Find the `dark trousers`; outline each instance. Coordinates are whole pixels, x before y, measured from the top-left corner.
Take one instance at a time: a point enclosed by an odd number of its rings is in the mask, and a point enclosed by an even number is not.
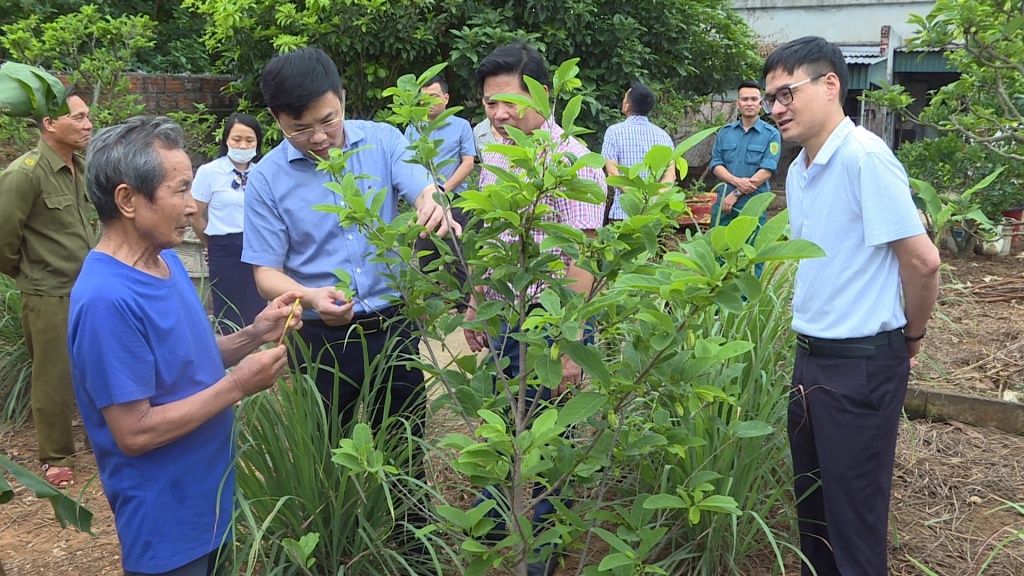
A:
[[[798,349],[795,362],[788,423],[794,470],[801,549],[820,576],[883,576],[887,574],[887,528],[896,439],[909,376],[909,358],[904,341],[900,340],[877,346],[875,357],[863,359],[845,359],[817,356]],[[805,563],[801,574],[810,576],[811,571]]]
[[[67,341],[69,310],[69,296],[46,296],[22,293],[21,315],[26,347],[32,360],[31,393],[32,415],[36,429],[38,445],[38,457],[41,462],[59,466],[72,466],[75,447],[71,421],[77,412],[75,400]]]
[[[255,284],[253,267],[241,261],[243,234],[235,234],[209,236],[209,275],[213,299],[213,313],[218,321],[218,330],[223,333],[230,333],[251,324],[260,311],[266,307],[267,302],[259,293]]]
[[[428,273],[435,271],[428,270],[428,266],[439,259],[440,255],[432,239],[429,237],[425,239],[418,239],[415,244],[415,251],[420,252],[429,252],[418,257],[418,268]],[[468,299],[468,294],[473,286],[466,286],[469,278],[467,269],[459,259],[447,267],[457,285],[450,288],[456,288],[464,295],[465,301],[459,305],[459,310],[464,310]],[[470,216],[458,207],[451,207],[451,218],[465,229],[469,226]],[[457,247],[459,240],[454,234],[448,234],[442,239],[448,246],[452,253],[457,259],[460,251]]]
[[[365,347],[358,328],[351,325],[332,327],[319,320],[305,320],[299,335],[310,348],[312,366],[307,365],[299,367],[308,375],[315,368],[315,383],[322,397],[340,414],[342,426],[350,423],[354,417],[363,385],[375,387],[369,391],[371,427],[378,430],[386,417],[400,414],[410,416],[414,434],[422,439],[425,404],[424,379],[421,369],[408,369],[401,361],[418,354],[419,339],[413,336],[406,321],[396,318],[381,329],[364,331]],[[388,346],[388,342],[397,338],[397,342]]]

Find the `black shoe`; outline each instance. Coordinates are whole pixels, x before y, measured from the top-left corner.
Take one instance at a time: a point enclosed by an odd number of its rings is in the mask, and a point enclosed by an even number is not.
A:
[[[527,568],[527,576],[553,576],[558,568],[559,562],[558,562],[560,554],[554,550],[546,562],[541,561],[528,563]]]

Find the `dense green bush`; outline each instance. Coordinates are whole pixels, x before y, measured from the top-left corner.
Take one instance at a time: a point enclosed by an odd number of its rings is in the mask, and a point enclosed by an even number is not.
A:
[[[906,143],[899,148],[897,155],[911,177],[929,182],[939,194],[958,195],[969,189],[1000,168],[1004,171],[987,186],[974,194],[974,200],[986,216],[995,222],[1000,220],[1002,212],[1024,204],[1024,162],[1009,159],[976,143],[968,143],[956,134],[947,134],[938,138]]]
[[[261,102],[257,81],[264,65],[275,53],[313,44],[329,53],[340,66],[347,90],[349,117],[372,118],[387,105],[381,94],[403,74],[418,72],[436,62],[449,62],[446,77],[452,89],[452,103],[477,105],[479,96],[473,77],[476,66],[495,47],[521,38],[538,46],[551,63],[580,57],[580,92],[586,96],[580,114],[581,123],[601,134],[606,126],[619,118],[616,111],[631,80],[647,80],[684,99],[722,92],[756,73],[760,62],[751,30],[724,0],[569,0],[515,2],[507,0],[405,0],[393,3],[380,0],[354,0],[346,2],[313,1],[294,3],[261,0],[239,3],[233,0],[185,0],[182,4],[206,18],[205,46],[216,56],[216,71],[242,76],[241,90],[252,102]],[[482,108],[470,108],[467,115],[483,118]]]
[[[32,364],[26,345],[21,319],[21,301],[20,292],[15,289],[13,279],[0,273],[0,423],[17,427],[24,423],[28,416],[31,406],[30,399]]]

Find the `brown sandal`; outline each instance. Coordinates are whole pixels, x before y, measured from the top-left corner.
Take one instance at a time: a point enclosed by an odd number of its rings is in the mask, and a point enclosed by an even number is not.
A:
[[[62,490],[74,484],[74,471],[71,467],[57,466],[45,463],[41,465],[44,472],[44,477],[47,482],[56,488]]]

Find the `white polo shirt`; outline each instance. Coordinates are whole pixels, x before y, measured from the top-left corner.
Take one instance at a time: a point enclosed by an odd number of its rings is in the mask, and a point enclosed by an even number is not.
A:
[[[204,234],[208,236],[219,236],[243,232],[244,210],[244,188],[234,189],[232,185],[236,177],[234,163],[225,155],[199,167],[196,172],[191,191],[195,200],[208,203],[208,224]],[[250,164],[250,170],[255,164]]]
[[[789,169],[786,185],[786,192],[792,236],[814,242],[825,251],[826,257],[801,261],[796,275],[793,329],[798,333],[814,337],[832,339],[859,338],[905,326],[898,261],[890,242],[926,233],[912,198],[907,173],[881,138],[846,118],[832,133],[809,167],[806,152],[802,150]]]

